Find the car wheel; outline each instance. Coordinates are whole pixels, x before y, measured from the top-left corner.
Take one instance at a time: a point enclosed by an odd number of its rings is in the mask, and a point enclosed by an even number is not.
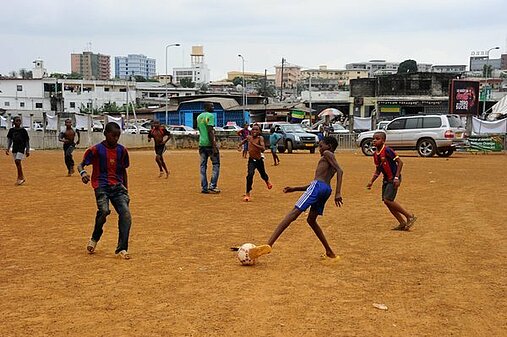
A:
[[[436,152],[436,145],[433,139],[428,138],[424,138],[420,140],[419,140],[417,144],[417,148],[418,154],[422,157],[433,157]]]
[[[375,150],[374,147],[373,143],[373,139],[369,138],[367,138],[361,142],[361,149],[364,155],[368,156],[372,156]]]
[[[454,151],[454,149],[452,148],[448,148],[444,149],[441,149],[443,150],[437,149],[437,152],[436,152],[439,157],[448,157],[452,155]]]
[[[288,153],[292,153],[293,151],[293,146],[292,141],[288,140],[286,145],[287,151]]]
[[[278,152],[280,153],[284,153],[285,151],[285,147],[283,146],[278,146]]]

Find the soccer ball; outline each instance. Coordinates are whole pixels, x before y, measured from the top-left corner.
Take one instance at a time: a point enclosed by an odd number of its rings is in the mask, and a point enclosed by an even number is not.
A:
[[[237,256],[239,260],[242,265],[254,265],[256,261],[255,259],[251,259],[249,255],[249,253],[250,249],[255,247],[257,246],[251,243],[244,243],[238,250]]]

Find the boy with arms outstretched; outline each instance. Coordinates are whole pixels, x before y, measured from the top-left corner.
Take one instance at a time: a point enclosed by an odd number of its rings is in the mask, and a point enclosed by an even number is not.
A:
[[[151,129],[148,135],[148,141],[149,143],[153,137],[155,143],[154,147],[156,155],[156,162],[159,168],[160,174],[159,172],[159,177],[163,176],[165,171],[165,177],[167,180],[169,173],[167,167],[163,158],[163,154],[166,150],[166,142],[172,137],[165,127],[161,127],[159,120],[155,120]]]
[[[83,182],[87,184],[90,180],[95,191],[96,202],[98,210],[96,214],[94,230],[91,238],[87,246],[87,251],[91,254],[95,252],[96,246],[103,233],[103,227],[107,217],[111,212],[109,208],[109,200],[119,215],[118,225],[119,231],[118,244],[114,254],[125,259],[131,259],[128,250],[128,245],[129,233],[131,225],[131,216],[129,208],[129,202],[130,200],[127,189],[127,174],[126,170],[129,166],[129,156],[126,148],[118,143],[121,132],[119,125],[113,122],[106,124],[104,132],[105,137],[104,141],[91,147],[85,152],[82,163],[78,165],[78,170]],[[93,171],[91,177],[83,168],[88,165],[93,165]]]
[[[338,144],[336,139],[328,136],[323,138],[319,144],[319,150],[321,157],[317,165],[314,179],[309,185],[297,187],[285,187],[283,192],[288,193],[298,191],[305,191],[293,208],[285,217],[277,227],[269,239],[267,245],[263,245],[250,249],[250,257],[254,259],[260,256],[271,252],[271,248],[278,238],[289,225],[299,217],[299,215],[310,207],[310,212],[306,220],[324,247],[325,249],[325,257],[333,259],[338,258],[329,245],[325,236],[316,220],[318,215],[323,215],[324,206],[332,191],[330,184],[332,178],[336,173],[335,205],[340,207],[343,203],[341,191],[343,172],[335,158],[334,152]]]
[[[376,168],[371,180],[367,185],[367,188],[370,189],[375,181],[382,172],[383,176],[382,195],[382,200],[389,210],[398,221],[399,225],[392,229],[397,230],[409,230],[416,220],[415,216],[404,209],[399,203],[395,201],[396,194],[401,182],[401,172],[403,165],[403,163],[397,154],[390,148],[385,145],[386,135],[384,132],[376,132],[373,137],[373,144],[376,148],[374,155],[374,161]],[[402,217],[405,216],[406,220]]]

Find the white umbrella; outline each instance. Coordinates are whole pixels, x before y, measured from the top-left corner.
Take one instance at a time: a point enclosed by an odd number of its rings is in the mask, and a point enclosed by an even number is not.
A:
[[[320,118],[328,116],[331,117],[343,116],[343,114],[340,110],[333,108],[327,108],[323,110],[318,114],[319,119]]]

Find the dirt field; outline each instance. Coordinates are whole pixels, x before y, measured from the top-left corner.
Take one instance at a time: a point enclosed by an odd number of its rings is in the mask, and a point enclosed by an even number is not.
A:
[[[229,247],[247,242],[264,243],[283,216],[292,208],[300,193],[282,194],[285,185],[304,185],[312,179],[318,154],[299,153],[281,156],[281,165],[273,168],[270,155],[266,166],[275,188],[269,192],[257,174],[254,181],[253,202],[241,202],[245,186],[246,162],[237,151],[223,151],[219,195],[200,195],[197,151],[171,151],[165,156],[171,170],[170,179],[159,179],[152,151],[132,151],[129,175],[133,223],[130,243],[131,261],[119,260],[114,255],[117,236],[116,213],[110,216],[95,255],[88,255],[84,248],[91,234],[96,208],[92,188],[82,184],[78,176],[66,177],[62,151],[35,151],[24,163],[28,183],[20,187],[13,186],[17,175],[11,157],[0,158],[1,217],[0,222],[0,336],[507,336],[507,248],[506,211],[507,189],[505,181],[507,155],[483,155],[455,154],[449,159],[435,158],[423,159],[410,152],[404,154],[403,182],[397,200],[420,217],[411,232],[392,231],[395,221],[380,201],[380,180],[370,192],[365,187],[373,171],[372,159],[353,152],[338,153],[337,157],[345,172],[343,189],[344,207],[338,208],[329,202],[320,223],[333,248],[342,257],[338,263],[330,264],[319,260],[323,249],[302,216],[280,237],[271,255],[262,257],[254,267],[241,267]],[[372,303],[386,304],[388,311],[376,309]],[[75,158],[80,161],[83,151],[76,151]]]

